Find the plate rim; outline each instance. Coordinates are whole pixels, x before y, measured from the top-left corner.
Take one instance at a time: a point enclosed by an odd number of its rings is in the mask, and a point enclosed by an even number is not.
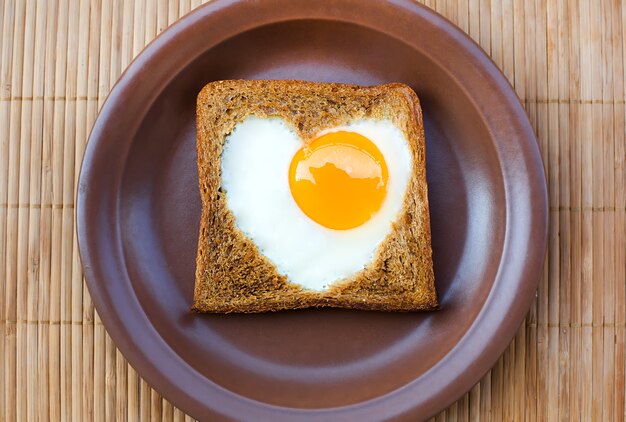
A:
[[[347,0],[326,11],[307,0],[271,0],[257,5],[243,0],[213,0],[186,15],[148,44],[122,74],[108,96],[94,124],[82,161],[76,195],[76,233],[86,283],[93,302],[109,334],[126,359],[149,384],[179,408],[199,419],[225,417],[241,419],[253,415],[258,419],[271,419],[279,416],[309,420],[332,415],[334,419],[420,417],[431,416],[446,407],[472,387],[492,366],[511,341],[529,308],[533,295],[537,288],[547,248],[548,204],[546,179],[539,149],[526,114],[513,88],[488,55],[467,35],[445,18],[428,8],[411,0],[398,0],[387,2]],[[368,16],[378,12],[378,26],[385,26],[381,7],[387,7],[386,13],[396,13],[399,19],[420,19],[427,21],[459,48],[495,88],[509,109],[503,112],[515,125],[520,142],[505,145],[511,149],[516,146],[526,168],[522,182],[503,175],[506,209],[506,226],[502,256],[493,286],[483,307],[469,329],[448,354],[425,373],[439,373],[451,377],[444,365],[462,351],[461,367],[454,370],[454,382],[435,382],[429,396],[416,398],[414,381],[382,396],[347,406],[316,409],[289,408],[259,402],[227,390],[205,378],[175,355],[146,317],[131,322],[149,327],[139,339],[130,339],[136,332],[129,329],[113,310],[122,306],[141,306],[136,297],[128,297],[123,304],[114,304],[105,284],[97,281],[106,279],[103,262],[119,265],[123,258],[97,249],[97,233],[89,229],[90,223],[103,215],[104,210],[94,210],[94,196],[90,190],[91,180],[98,177],[98,157],[107,149],[107,123],[116,119],[121,103],[129,100],[129,95],[138,85],[144,67],[157,68],[164,76],[168,69],[162,58],[178,49],[178,57],[188,53],[182,43],[188,31],[192,31],[208,20],[214,23],[211,48],[234,35],[270,23],[304,19],[340,20],[348,23],[369,24],[371,28],[378,29]],[[193,393],[187,388],[172,382],[172,375],[181,370],[191,371],[185,379],[189,381],[199,377],[205,380],[209,390]],[[508,267],[502,268],[512,242],[525,242],[527,255],[510,260],[520,275],[511,282]],[[530,204],[511,206],[508,189],[515,188],[530,199]],[[141,352],[138,342],[164,346],[158,359]],[[212,401],[223,404],[221,408],[212,407],[206,397],[201,395],[209,391]],[[515,295],[508,294],[498,287],[503,283],[514,288]],[[502,316],[507,304],[506,317],[496,324],[491,314]],[[512,151],[501,151],[502,145],[496,142],[498,153],[512,154]],[[170,81],[166,75],[160,79],[162,87]],[[172,363],[166,370],[159,366],[165,361]],[[345,11],[359,11],[348,18]],[[189,56],[185,66],[198,56]],[[519,225],[511,227],[511,221],[517,221]],[[119,237],[119,225],[114,233]],[[481,333],[474,335],[480,325]]]

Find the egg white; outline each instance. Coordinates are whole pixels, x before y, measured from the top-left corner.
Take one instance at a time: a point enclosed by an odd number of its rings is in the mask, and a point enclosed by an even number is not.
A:
[[[362,119],[344,126],[327,129],[319,134],[342,130],[356,132],[370,139],[380,149],[388,168],[387,194],[381,208],[369,221],[358,227],[347,230],[337,230],[326,228],[308,217],[299,207],[291,194],[288,176],[289,167],[294,154],[303,146],[303,140],[280,118],[260,118],[252,116],[236,125],[231,134],[227,137],[221,157],[221,170],[222,188],[226,194],[227,205],[235,217],[237,227],[255,242],[261,253],[274,263],[279,273],[286,276],[288,280],[305,288],[317,291],[324,291],[333,283],[354,275],[365,267],[373,258],[377,248],[389,233],[401,210],[412,167],[411,153],[403,132],[389,120]]]

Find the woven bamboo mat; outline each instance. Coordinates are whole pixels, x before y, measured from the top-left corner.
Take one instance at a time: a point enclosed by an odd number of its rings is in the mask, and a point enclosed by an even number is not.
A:
[[[509,78],[523,102],[537,135],[548,178],[550,205],[549,250],[539,291],[527,318],[503,357],[473,390],[435,419],[439,421],[476,420],[624,420],[625,406],[626,239],[625,148],[625,72],[626,5],[619,0],[431,0],[425,2],[449,18],[480,43]],[[174,21],[202,2],[186,0],[0,0],[0,334],[0,420],[183,420],[187,417],[151,389],[126,362],[106,333],[83,282],[74,232],[75,183],[88,134],[99,108],[116,79],[143,46]]]

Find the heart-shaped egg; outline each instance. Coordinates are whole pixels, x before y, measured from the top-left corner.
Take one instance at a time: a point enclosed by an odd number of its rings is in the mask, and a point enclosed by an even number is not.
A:
[[[296,130],[279,118],[261,118],[252,116],[237,124],[226,140],[221,157],[221,177],[228,207],[235,217],[237,227],[255,243],[259,249],[289,281],[308,289],[320,291],[327,289],[331,284],[351,276],[360,271],[373,259],[377,248],[389,233],[402,208],[412,166],[408,142],[401,130],[388,120],[362,119],[343,126],[328,128],[310,139],[302,140]]]

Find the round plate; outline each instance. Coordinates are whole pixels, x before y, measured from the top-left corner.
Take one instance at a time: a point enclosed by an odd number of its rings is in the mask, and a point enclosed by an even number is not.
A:
[[[410,1],[381,2],[353,0],[323,3],[302,0],[242,1],[215,0],[183,18],[154,41],[135,59],[114,88],[95,123],[82,165],[77,201],[78,236],[86,280],[97,310],[117,346],[144,379],[177,406],[198,419],[232,418],[238,420],[377,420],[393,418],[426,418],[446,407],[476,383],[502,353],[522,321],[536,289],[546,247],[547,205],[545,178],[534,136],[520,103],[503,75],[475,43],[441,16]],[[296,79],[343,82],[368,85],[397,81],[411,85],[421,98],[426,127],[428,179],[436,285],[441,303],[441,311],[403,314],[318,309],[257,315],[197,315],[189,312],[192,298],[200,210],[195,147],[195,102],[198,91],[211,80],[232,79]]]

